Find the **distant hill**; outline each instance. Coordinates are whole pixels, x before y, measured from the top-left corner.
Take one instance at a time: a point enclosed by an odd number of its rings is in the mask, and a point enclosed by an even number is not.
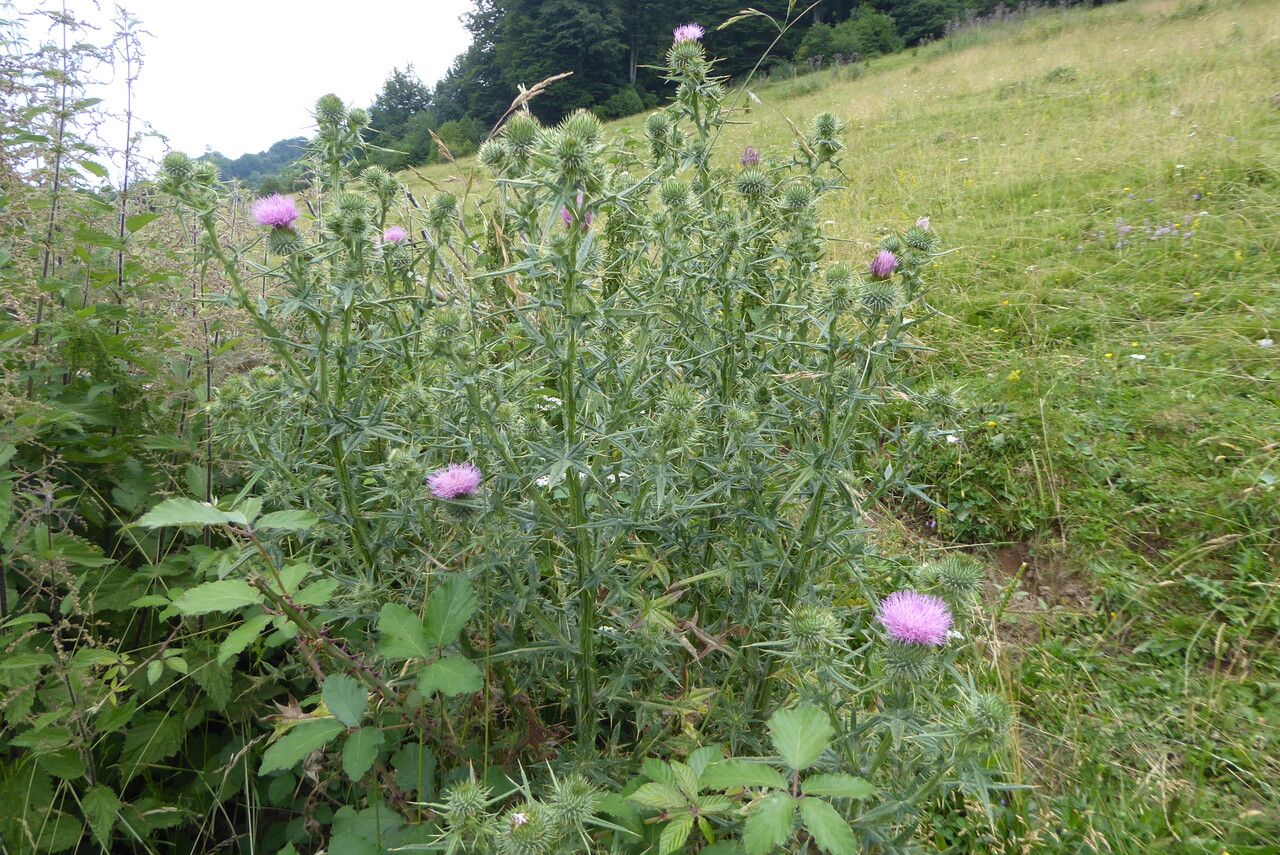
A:
[[[296,137],[278,141],[262,152],[245,154],[233,160],[216,151],[205,154],[198,159],[215,163],[219,167],[220,176],[225,180],[238,180],[256,189],[267,187],[271,189],[293,189],[282,185],[289,184],[301,174],[296,165],[304,151],[308,141],[306,137]]]

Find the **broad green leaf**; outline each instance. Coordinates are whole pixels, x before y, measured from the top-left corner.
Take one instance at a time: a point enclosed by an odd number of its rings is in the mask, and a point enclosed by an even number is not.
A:
[[[388,603],[381,609],[377,624],[380,636],[378,645],[379,653],[391,659],[427,658],[433,649],[428,645],[423,623],[418,616],[404,606],[396,603]]]
[[[687,758],[688,765],[701,775],[710,764],[724,761],[724,751],[720,745],[708,745],[693,751]]]
[[[266,514],[256,521],[254,527],[258,529],[273,529],[289,531],[305,531],[315,526],[319,521],[318,515],[308,510],[286,510]]]
[[[136,232],[158,218],[161,215],[157,213],[140,213],[128,217],[125,222],[125,228],[131,234]]]
[[[108,177],[109,173],[108,169],[104,166],[93,161],[87,160],[77,160],[78,165],[97,177],[102,178]]]
[[[800,801],[800,812],[804,825],[820,848],[829,855],[856,855],[857,849],[852,831],[849,825],[830,804],[820,799],[803,797]]]
[[[778,711],[769,719],[768,726],[775,748],[790,768],[799,771],[811,766],[829,745],[834,732],[826,713],[817,707],[807,705],[791,709]]]
[[[809,777],[802,782],[802,789],[805,795],[817,795],[861,799],[867,798],[875,792],[874,785],[862,778],[846,774],[817,774]]]
[[[434,783],[436,764],[435,758],[429,747],[414,742],[403,745],[390,760],[394,769],[397,786],[406,791],[416,792],[418,800],[428,800],[434,793]]]
[[[267,614],[260,614],[248,618],[228,634],[219,646],[217,660],[219,664],[224,664],[238,655],[252,643],[256,640],[272,621],[272,616]]]
[[[675,818],[666,825],[661,833],[659,840],[659,855],[671,855],[681,849],[685,843],[693,826],[693,817],[686,814]]]
[[[626,798],[643,806],[659,810],[668,810],[682,807],[686,805],[686,800],[675,788],[663,783],[654,782],[643,785]]]
[[[27,653],[16,653],[0,656],[0,671],[19,670],[41,667],[54,661],[53,657],[47,654],[29,652]]]
[[[782,845],[792,836],[794,815],[796,805],[795,800],[787,793],[774,793],[761,800],[751,811],[744,825],[742,841],[748,855],[766,855]]]
[[[343,749],[342,762],[345,773],[354,781],[360,780],[372,766],[384,742],[384,735],[377,727],[362,727],[348,736]]]
[[[333,834],[326,849],[327,855],[381,855],[386,850],[372,840],[351,833]]]
[[[359,727],[368,702],[368,691],[355,679],[346,675],[333,675],[325,678],[322,691],[322,698],[328,710],[341,722],[349,727]]]
[[[154,684],[163,676],[164,663],[159,660],[154,660],[147,664],[146,677],[149,686]]]
[[[443,647],[456,641],[462,628],[477,608],[477,600],[468,580],[464,577],[454,575],[449,577],[433,591],[429,598],[425,620],[427,640],[434,646]]]
[[[324,605],[330,600],[333,594],[339,586],[339,581],[332,578],[315,582],[305,587],[293,596],[294,604],[318,607]]]
[[[81,807],[95,837],[104,847],[108,847],[112,830],[117,819],[121,803],[113,790],[106,785],[98,785],[89,789],[81,798]]]
[[[313,751],[320,749],[345,729],[342,723],[334,719],[318,719],[298,724],[264,751],[259,770],[260,775],[291,768]]]
[[[180,594],[174,601],[174,605],[183,615],[200,615],[218,611],[230,611],[262,602],[262,594],[241,580],[228,579],[199,585]]]
[[[743,760],[729,760],[708,766],[701,776],[700,783],[705,789],[722,790],[746,787],[766,787],[785,790],[788,784],[784,776],[772,767]]]
[[[247,524],[246,518],[239,512],[224,512],[210,505],[187,498],[174,497],[165,500],[142,517],[137,524],[149,528],[180,526],[195,526],[224,525],[230,523],[242,525]]]
[[[462,656],[447,656],[429,665],[420,672],[417,689],[425,697],[437,691],[446,696],[471,693],[481,690],[483,683],[482,673],[474,663]]]

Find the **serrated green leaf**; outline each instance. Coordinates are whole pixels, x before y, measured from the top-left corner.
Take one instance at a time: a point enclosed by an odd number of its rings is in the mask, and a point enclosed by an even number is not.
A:
[[[774,746],[790,768],[799,771],[807,768],[817,760],[830,744],[834,731],[826,713],[817,707],[807,705],[791,709],[778,711],[769,719],[768,726]]]
[[[256,640],[272,621],[272,616],[267,614],[260,614],[248,618],[226,636],[219,647],[217,657],[218,664],[223,664],[237,656],[252,643]]]
[[[174,497],[165,500],[139,519],[137,524],[147,528],[154,528],[180,526],[197,526],[224,525],[230,523],[246,525],[247,521],[243,514],[234,511],[226,512],[207,504],[183,497]]]
[[[131,234],[136,232],[150,223],[159,218],[160,214],[151,212],[136,214],[128,217],[125,222],[125,228]]]
[[[729,760],[709,765],[701,776],[701,785],[706,789],[721,790],[744,787],[767,787],[777,789],[786,789],[787,782],[784,776],[772,767],[743,760]]]
[[[411,611],[399,603],[388,603],[381,609],[377,624],[379,635],[378,650],[384,656],[391,659],[427,658],[431,653],[433,648],[428,644],[423,622]]]
[[[477,600],[469,582],[465,577],[455,575],[449,577],[434,590],[429,597],[425,620],[427,640],[434,646],[443,647],[456,641],[463,627],[477,608]]]
[[[810,776],[802,782],[802,790],[805,795],[817,795],[860,799],[867,798],[875,792],[874,785],[862,778],[846,774],[819,774]]]
[[[382,731],[375,727],[362,727],[348,736],[343,749],[342,762],[345,773],[354,781],[360,780],[372,766],[384,743],[384,736]]]
[[[753,808],[744,825],[742,841],[748,855],[766,855],[784,844],[792,835],[796,801],[787,793],[774,793],[764,798]]]
[[[683,847],[693,827],[693,818],[689,815],[683,815],[672,820],[664,827],[659,839],[659,855],[671,855]]]
[[[698,794],[698,774],[688,765],[679,761],[671,761],[669,765],[675,777],[677,788],[690,800]]]
[[[106,785],[98,785],[89,789],[81,798],[81,807],[94,836],[103,847],[109,848],[111,833],[119,813],[121,803],[114,791]]]
[[[686,802],[683,796],[673,787],[663,783],[653,782],[643,785],[626,798],[631,801],[646,807],[659,810],[666,810],[678,808],[685,806]]]
[[[146,677],[149,686],[154,684],[159,680],[163,673],[164,665],[162,661],[158,660],[154,660],[147,664]]]
[[[429,747],[413,742],[402,746],[390,760],[395,771],[396,783],[402,790],[416,792],[419,800],[430,799],[434,792],[436,760]]]
[[[319,517],[313,512],[306,510],[285,510],[266,514],[258,518],[253,527],[257,529],[272,529],[290,531],[305,531],[315,526],[319,521]]]
[[[429,665],[420,672],[417,689],[425,697],[437,691],[446,696],[472,693],[480,690],[483,685],[483,675],[474,663],[462,656],[447,656]]]
[[[259,770],[260,775],[291,768],[313,751],[322,748],[345,729],[342,723],[334,719],[318,719],[298,724],[264,751]]]
[[[324,605],[329,601],[339,586],[339,581],[332,579],[328,579],[315,582],[303,588],[293,598],[294,604],[316,607]]]
[[[180,594],[174,601],[174,606],[184,615],[201,615],[217,611],[230,611],[262,602],[262,594],[241,580],[228,579],[199,585]]]
[[[820,799],[803,797],[800,801],[800,814],[805,827],[819,847],[829,855],[856,855],[857,849],[852,831],[849,825],[830,804]]]
[[[355,679],[346,675],[333,675],[325,678],[322,690],[322,698],[328,710],[341,722],[349,727],[359,727],[368,702],[368,691]]]

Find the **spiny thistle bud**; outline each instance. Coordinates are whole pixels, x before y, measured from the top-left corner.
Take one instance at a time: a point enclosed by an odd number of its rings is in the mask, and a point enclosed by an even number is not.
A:
[[[499,176],[504,172],[509,154],[509,148],[502,139],[493,139],[483,143],[478,152],[478,157],[482,165],[494,176]]]
[[[370,118],[368,112],[362,108],[354,108],[348,113],[347,120],[347,124],[349,129],[357,131],[362,130],[370,125]]]
[[[792,211],[802,211],[807,209],[813,200],[813,195],[809,188],[801,184],[790,184],[784,189],[782,200],[783,206]]]
[[[968,726],[973,732],[987,736],[997,742],[1003,741],[1012,722],[1012,711],[1007,701],[995,693],[981,692],[974,695],[969,701]]]
[[[268,247],[271,252],[280,256],[287,256],[299,251],[304,244],[297,232],[291,228],[273,228],[268,232],[267,239]]]
[[[318,121],[323,124],[336,125],[346,120],[346,112],[342,100],[334,94],[327,94],[316,100],[315,115]]]
[[[528,431],[528,418],[518,405],[508,400],[498,405],[494,413],[496,425],[509,436],[521,436]]]
[[[828,608],[818,606],[802,605],[793,612],[788,630],[791,643],[799,651],[812,654],[834,646],[842,636],[840,622],[836,615]]]
[[[922,590],[931,590],[938,585],[940,575],[939,570],[939,563],[935,561],[929,561],[918,565],[911,569],[910,574],[912,580],[916,587]]]
[[[361,172],[361,177],[365,184],[378,200],[380,207],[384,209],[390,206],[401,189],[400,183],[384,168],[377,166],[369,166]]]
[[[770,187],[769,179],[763,171],[755,167],[750,167],[743,170],[737,177],[735,184],[737,191],[750,202],[757,202],[764,198],[769,193]]]
[[[934,648],[924,645],[906,644],[894,641],[889,641],[879,646],[879,655],[886,674],[892,679],[910,682],[918,682],[931,674],[936,665],[937,656]]]
[[[213,162],[201,160],[195,162],[192,174],[192,179],[197,183],[206,186],[212,186],[218,179],[219,171],[217,166]]]
[[[830,113],[823,113],[816,116],[813,120],[813,133],[815,137],[832,137],[839,133],[839,125],[838,121],[834,115]]]
[[[520,113],[511,118],[504,128],[503,137],[512,152],[518,155],[526,157],[531,154],[539,139],[541,129],[536,119],[527,114]]]
[[[434,195],[430,203],[429,221],[432,227],[438,229],[453,217],[457,210],[457,199],[453,194],[446,191],[442,191]]]
[[[694,412],[700,406],[701,402],[696,392],[690,387],[683,383],[673,383],[667,390],[663,404],[664,408],[671,412],[685,414]]]
[[[725,425],[729,432],[736,436],[742,436],[753,430],[759,422],[756,414],[749,409],[738,404],[732,404],[725,412]]]
[[[835,264],[830,267],[826,274],[826,281],[827,291],[826,295],[828,311],[832,314],[839,314],[849,309],[858,300],[858,290],[854,283],[851,269],[846,264]]]
[[[598,798],[598,791],[582,774],[574,773],[556,782],[553,795],[547,806],[553,820],[563,828],[579,828],[593,817]]]
[[[886,280],[874,280],[863,284],[858,300],[869,315],[880,316],[887,314],[897,308],[899,304],[899,295],[897,287],[891,282]]]
[[[880,248],[891,253],[897,253],[902,251],[903,247],[903,243],[897,234],[889,233],[882,238],[879,244]]]
[[[922,252],[927,252],[931,250],[936,242],[936,237],[934,233],[916,226],[912,226],[906,232],[903,238],[904,242],[909,246]]]
[[[603,134],[603,127],[598,117],[586,110],[578,110],[566,118],[561,124],[560,128],[564,134],[578,139],[586,146],[593,147],[600,144]]]
[[[983,569],[977,560],[967,554],[952,554],[938,563],[938,586],[944,598],[953,603],[960,604],[970,602],[976,598],[982,587],[984,580]]]
[[[558,131],[552,136],[551,143],[552,152],[561,182],[568,184],[581,184],[593,167],[593,157],[588,143],[578,136],[566,133],[563,129]]]
[[[509,809],[499,818],[495,838],[499,852],[503,855],[545,855],[552,850],[560,835],[553,818],[547,812],[542,804],[532,801],[527,801]]]
[[[655,158],[659,158],[665,155],[669,149],[671,126],[667,114],[658,112],[650,115],[646,121],[646,132],[652,153]]]
[[[690,39],[674,43],[667,54],[667,64],[672,70],[686,74],[694,74],[705,69],[705,55],[703,46],[699,41]]]
[[[191,177],[194,170],[194,163],[188,155],[178,151],[171,151],[164,158],[162,162],[162,169],[164,176],[175,182],[181,182]]]
[[[451,829],[468,831],[476,829],[485,817],[490,791],[472,777],[451,786],[444,796],[444,816]]]
[[[659,197],[662,204],[669,208],[676,209],[687,207],[690,197],[690,189],[688,184],[678,179],[672,178],[663,182],[659,189]]]

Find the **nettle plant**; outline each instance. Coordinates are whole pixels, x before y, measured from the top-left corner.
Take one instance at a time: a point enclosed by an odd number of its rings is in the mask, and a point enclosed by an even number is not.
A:
[[[305,847],[325,838],[330,853],[430,847],[466,852],[645,851],[898,851],[919,837],[929,812],[1004,788],[993,761],[1009,710],[974,687],[969,647],[983,574],[964,558],[902,574],[882,570],[862,538],[864,503],[890,478],[878,408],[910,394],[900,368],[926,306],[924,274],[936,247],[928,220],[888,235],[862,263],[828,263],[816,207],[841,181],[842,126],[820,115],[786,154],[717,158],[716,142],[733,111],[693,28],[684,27],[667,55],[675,102],[649,118],[642,147],[611,143],[592,114],[576,113],[549,129],[519,109],[478,154],[493,183],[478,201],[440,193],[423,206],[376,166],[354,174],[368,117],[329,95],[317,102],[310,196],[262,200],[253,209],[266,245],[228,248],[220,241],[221,191],[210,171],[174,154],[158,179],[183,211],[205,226],[205,245],[275,359],[224,384],[209,409],[221,457],[246,486],[216,506],[171,498],[142,520],[144,527],[216,526],[226,546],[199,552],[208,581],[172,596],[165,616],[219,621],[225,658],[279,682],[293,696],[257,766],[263,800],[281,815],[267,845]]]

